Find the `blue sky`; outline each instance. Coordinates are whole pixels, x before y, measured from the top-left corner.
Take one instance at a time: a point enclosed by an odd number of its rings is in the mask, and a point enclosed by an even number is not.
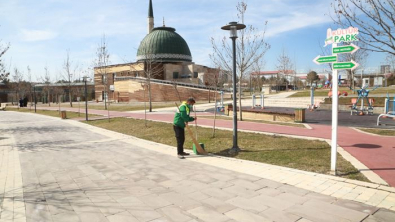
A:
[[[16,67],[26,73],[26,67],[30,66],[33,74],[38,79],[44,76],[44,67],[47,66],[51,74],[52,80],[58,79],[63,70],[63,65],[66,55],[66,50],[70,50],[70,59],[84,70],[92,66],[97,46],[103,34],[106,35],[111,62],[115,64],[134,61],[139,43],[147,33],[148,0],[81,0],[77,1],[67,0],[42,0],[38,1],[24,0],[0,0],[0,38],[3,43],[10,43],[11,47],[6,56],[6,64],[12,68]],[[283,48],[295,62],[297,71],[306,71],[310,69],[321,70],[327,67],[315,65],[312,61],[321,51],[326,35],[326,29],[330,27],[335,28],[329,15],[330,9],[330,1],[326,0],[247,0],[248,7],[245,24],[254,26],[263,31],[265,21],[268,21],[267,38],[271,48],[265,56],[266,65],[264,70],[275,70],[278,57]],[[213,65],[207,55],[212,52],[210,38],[214,37],[218,39],[229,34],[219,28],[231,21],[237,20],[236,11],[237,0],[185,0],[181,1],[169,0],[153,0],[155,26],[161,26],[164,16],[166,26],[175,27],[177,31],[188,43],[195,63],[206,65]],[[379,54],[371,54],[365,67],[377,67],[382,64],[385,55]]]

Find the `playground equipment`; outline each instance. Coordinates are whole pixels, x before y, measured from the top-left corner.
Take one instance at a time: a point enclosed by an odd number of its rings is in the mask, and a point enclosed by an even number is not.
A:
[[[373,108],[374,99],[369,99],[369,95],[370,91],[373,91],[379,87],[377,86],[371,90],[368,90],[368,86],[366,85],[362,87],[358,90],[352,89],[351,87],[349,88],[355,92],[356,91],[357,91],[358,97],[357,99],[352,99],[351,114],[352,116],[354,112],[358,113],[359,115],[363,115],[367,114],[372,115],[374,106]],[[357,106],[357,105],[360,100],[361,100],[361,106],[359,110]],[[367,106],[365,109],[364,105],[364,100],[366,100]]]
[[[308,109],[311,111],[316,110],[314,109],[318,108],[320,103],[319,102],[315,103],[314,100],[315,92],[315,88],[317,87],[313,86],[312,85],[310,93],[311,99],[310,105],[308,105]]]
[[[224,112],[224,98],[223,100],[224,92],[222,91],[220,91],[220,101],[216,103],[218,104],[216,104],[217,110],[219,112]]]
[[[253,94],[252,97],[252,109],[255,109],[257,107],[261,107],[261,109],[264,109],[264,94],[259,94],[261,95],[260,100],[260,105],[256,104],[256,99],[257,99],[255,94]]]
[[[381,125],[380,120],[380,118],[391,118],[395,120],[395,95],[392,101],[387,93],[387,97],[385,101],[385,112],[384,114],[380,114],[377,119],[377,126]]]

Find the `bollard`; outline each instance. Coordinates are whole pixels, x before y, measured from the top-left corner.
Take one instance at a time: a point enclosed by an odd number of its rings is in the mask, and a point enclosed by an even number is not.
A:
[[[311,106],[310,110],[313,110],[314,108],[314,86],[311,86]]]
[[[261,109],[264,109],[264,94],[261,94]]]
[[[252,96],[252,109],[255,109],[256,103],[256,97],[254,93]]]

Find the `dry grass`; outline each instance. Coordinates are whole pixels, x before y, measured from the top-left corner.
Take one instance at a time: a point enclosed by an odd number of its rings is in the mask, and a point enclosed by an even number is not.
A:
[[[378,135],[387,136],[395,136],[395,130],[387,129],[379,129],[363,128],[358,128],[359,130],[370,133]]]
[[[304,124],[292,123],[280,122],[272,121],[258,120],[246,119],[244,118],[243,122],[252,122],[261,123],[270,124],[279,125],[295,127],[305,128],[305,126]],[[233,118],[234,117],[226,116],[217,116],[216,119],[225,120],[232,120]],[[214,119],[214,116],[200,116],[199,119]]]
[[[254,161],[288,167],[297,169],[326,174],[330,171],[330,146],[325,142],[283,137],[279,136],[271,136],[260,134],[239,132],[239,145],[242,150],[235,158]],[[144,124],[144,120],[129,119],[121,118],[116,118],[110,122],[103,120],[89,121],[88,124],[144,139],[149,140],[168,145],[176,146],[172,124],[162,123],[149,121],[146,128]],[[232,145],[232,131],[216,130],[216,137],[212,139],[212,129],[198,127],[199,138],[199,142],[204,143],[207,151],[218,155],[229,156],[227,152]],[[342,177],[364,181],[368,181],[364,176],[347,161],[338,154],[338,172]],[[192,145],[192,140],[187,136],[185,147],[191,149]]]
[[[58,111],[50,110],[41,110],[37,109],[36,112],[38,114],[50,116],[55,117],[59,117],[60,119],[60,115]],[[31,111],[29,108],[14,108],[8,107],[7,106],[6,111],[13,111],[22,112],[35,113],[34,111],[34,107]],[[82,113],[80,115],[76,112],[71,112],[67,111],[66,116],[67,114],[67,119],[69,119],[85,117],[85,115],[86,114]],[[98,117],[99,115],[88,114],[88,117]]]

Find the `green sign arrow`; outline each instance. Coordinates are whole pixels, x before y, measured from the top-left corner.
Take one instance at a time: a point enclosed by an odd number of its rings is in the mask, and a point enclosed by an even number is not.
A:
[[[340,70],[349,69],[354,70],[360,65],[352,60],[351,62],[346,62],[334,63],[333,65],[333,69]]]
[[[359,48],[359,47],[353,44],[349,44],[351,45],[345,46],[334,47],[332,51],[333,55],[334,54],[351,53],[352,54],[358,50]]]
[[[320,57],[322,56],[318,56],[312,61],[314,62],[319,65],[319,64],[330,63],[335,62],[337,61],[337,57],[336,55],[334,56],[326,56]]]

